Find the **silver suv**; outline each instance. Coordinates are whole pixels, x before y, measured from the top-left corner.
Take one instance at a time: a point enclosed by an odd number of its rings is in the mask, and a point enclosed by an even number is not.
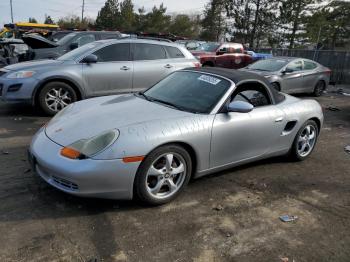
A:
[[[92,97],[130,92],[137,92],[147,89],[175,70],[191,67],[200,67],[199,63],[187,49],[177,44],[157,41],[133,39],[125,39],[123,40],[103,40],[87,44],[68,53],[54,60],[42,60],[20,63],[5,67],[0,70],[0,98],[4,101],[9,101],[29,102],[33,105],[38,105],[48,114],[53,115],[69,104],[81,99]]]

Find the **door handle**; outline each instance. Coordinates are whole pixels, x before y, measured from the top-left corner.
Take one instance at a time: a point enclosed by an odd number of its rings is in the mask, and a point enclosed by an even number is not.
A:
[[[173,67],[172,65],[168,64],[164,66],[164,67],[169,69]]]
[[[126,71],[130,70],[130,67],[124,66],[119,69],[125,71]]]
[[[279,117],[275,119],[275,122],[282,122],[283,121],[283,117]]]

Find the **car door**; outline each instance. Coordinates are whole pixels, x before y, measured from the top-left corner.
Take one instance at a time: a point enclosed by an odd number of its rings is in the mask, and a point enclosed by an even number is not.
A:
[[[98,58],[97,63],[91,64],[83,64],[83,76],[85,83],[85,87],[92,96],[98,96],[130,92],[132,91],[132,86],[133,64],[130,58],[130,43],[119,43],[117,44],[112,44],[101,48],[93,53]]]
[[[285,68],[284,72],[281,77],[282,79],[282,90],[283,92],[292,93],[296,93],[301,91],[303,87],[303,60],[299,59],[298,60],[294,60],[289,63]],[[287,71],[290,70],[290,72]]]
[[[168,59],[167,64],[168,64],[174,67],[170,68],[166,73],[168,74],[176,70],[180,70],[185,68],[198,66],[200,65],[198,61],[194,59],[192,59],[186,58],[182,51],[178,48],[173,46],[163,46],[166,50]]]
[[[285,125],[284,112],[271,103],[271,98],[266,90],[261,89],[263,84],[251,82],[251,87],[247,86],[238,87],[232,97],[232,101],[242,101],[249,102],[254,105],[254,109],[248,113],[244,113],[228,112],[218,113],[215,117],[212,130],[212,135],[210,159],[210,166],[213,168],[241,162],[242,161],[256,158],[269,153],[273,148],[273,144],[280,136]]]
[[[152,86],[158,82],[166,76],[172,72],[176,70],[175,66],[172,60],[168,58],[165,49],[162,45],[155,44],[141,43],[133,43],[133,63],[134,67],[133,78],[133,92],[138,92],[146,89]]]
[[[319,73],[318,69],[318,65],[314,62],[309,60],[304,60],[303,83],[303,92],[312,92],[314,89],[318,81],[318,77],[320,73]]]

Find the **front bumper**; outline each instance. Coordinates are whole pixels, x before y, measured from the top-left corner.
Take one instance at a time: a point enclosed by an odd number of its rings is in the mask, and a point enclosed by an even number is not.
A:
[[[31,78],[15,79],[9,79],[4,77],[0,77],[0,100],[7,102],[19,102],[24,101],[26,102],[31,101],[34,93],[35,87],[39,84],[39,80],[36,79],[32,77]]]
[[[92,159],[78,160],[71,160],[60,155],[60,151],[63,147],[55,143],[48,138],[42,128],[34,137],[30,146],[28,153],[33,170],[43,179],[48,183],[58,189],[67,193],[84,197],[90,197],[114,199],[132,199],[133,195],[133,186],[134,178],[140,163],[124,163],[121,159],[105,160],[96,160]]]

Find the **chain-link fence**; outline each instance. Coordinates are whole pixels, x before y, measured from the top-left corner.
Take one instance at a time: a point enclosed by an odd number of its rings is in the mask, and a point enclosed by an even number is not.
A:
[[[275,56],[280,56],[299,57],[311,59],[318,62],[332,70],[331,78],[331,82],[338,84],[350,84],[350,51],[344,51],[322,50],[309,50],[287,49],[256,49],[255,52],[262,53],[271,53]]]

